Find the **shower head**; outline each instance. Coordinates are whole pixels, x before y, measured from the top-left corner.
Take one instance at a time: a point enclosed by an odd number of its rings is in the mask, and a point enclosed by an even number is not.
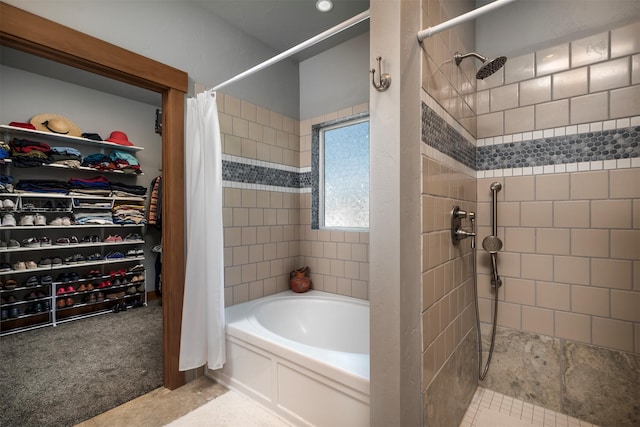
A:
[[[501,239],[494,235],[489,235],[491,236],[486,236],[483,240],[482,245],[485,250],[493,254],[494,254],[501,250],[503,245]]]
[[[504,66],[507,60],[506,56],[502,56],[492,59],[485,57],[474,52],[463,54],[456,52],[454,56],[455,61],[458,67],[464,58],[470,57],[474,57],[482,61],[483,63],[476,73],[476,78],[481,80],[488,77],[496,72]]]

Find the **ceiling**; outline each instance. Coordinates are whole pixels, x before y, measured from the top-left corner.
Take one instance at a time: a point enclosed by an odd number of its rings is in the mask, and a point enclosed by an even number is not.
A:
[[[316,0],[190,0],[200,4],[224,20],[267,45],[278,53],[282,52],[325,31],[326,30],[355,16],[369,8],[369,0],[333,0],[334,6],[330,12],[322,13],[316,10],[315,6]],[[367,20],[291,57],[295,61],[299,62],[363,33],[369,31],[369,24]]]

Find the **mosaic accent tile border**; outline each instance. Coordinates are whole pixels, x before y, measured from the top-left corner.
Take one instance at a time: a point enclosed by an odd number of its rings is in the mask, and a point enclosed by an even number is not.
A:
[[[476,170],[487,170],[542,166],[563,164],[636,158],[640,156],[640,126],[618,129],[606,130],[559,136],[545,137],[529,140],[477,147],[477,159]]]
[[[311,188],[311,171],[306,168],[299,168],[254,161],[234,156],[223,156],[222,165],[222,177],[223,181],[228,182],[240,183],[264,186],[298,189]]]
[[[421,138],[423,142],[468,167],[472,169],[476,170],[476,148],[474,144],[468,140],[459,132],[450,125],[432,109],[422,102],[422,133]]]

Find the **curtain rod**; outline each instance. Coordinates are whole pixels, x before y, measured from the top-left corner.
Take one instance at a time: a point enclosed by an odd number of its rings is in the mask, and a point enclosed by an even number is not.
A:
[[[425,39],[435,34],[448,29],[454,26],[469,20],[503,6],[517,0],[496,0],[491,3],[485,5],[471,11],[429,28],[422,30],[417,33],[417,38],[420,43]]]
[[[297,53],[357,24],[370,18],[370,11],[367,10],[325,31],[287,50],[227,80],[208,90],[215,91],[223,87],[247,77]]]

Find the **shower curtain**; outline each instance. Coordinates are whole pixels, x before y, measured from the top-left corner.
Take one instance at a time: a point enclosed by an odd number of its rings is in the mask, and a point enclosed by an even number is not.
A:
[[[222,166],[220,132],[215,92],[207,91],[187,100],[185,154],[186,204],[187,238],[185,284],[179,365],[181,371],[198,368],[206,364],[209,369],[220,369],[225,361],[223,225],[222,214]]]

